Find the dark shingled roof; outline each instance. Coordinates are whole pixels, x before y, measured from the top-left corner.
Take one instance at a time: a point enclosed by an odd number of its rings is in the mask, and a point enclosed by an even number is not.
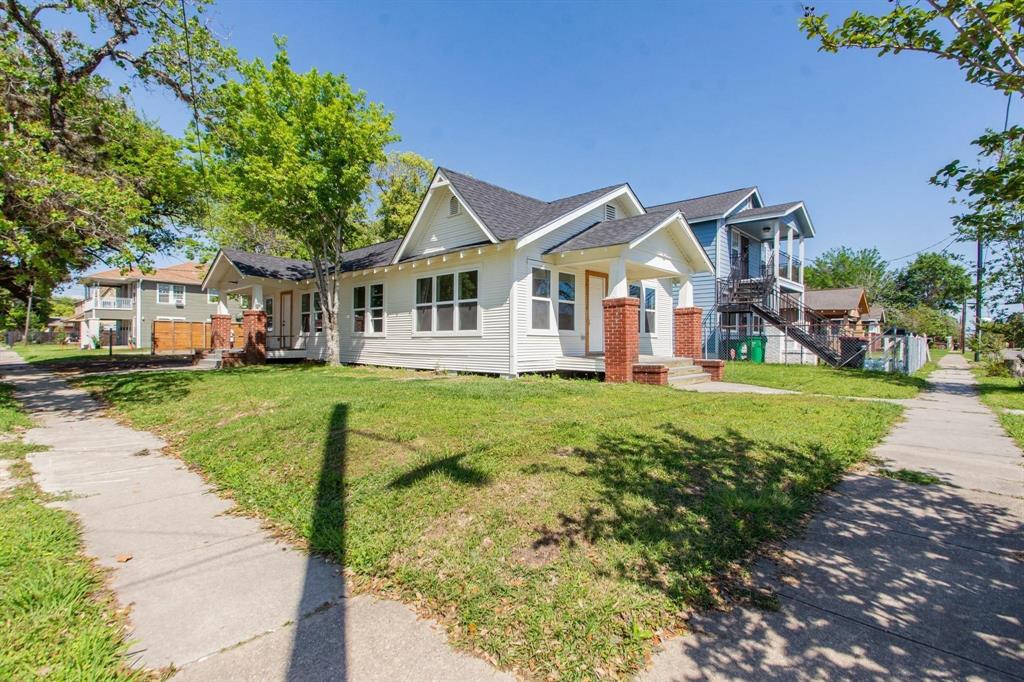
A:
[[[235,266],[245,276],[297,281],[312,279],[315,275],[311,262],[305,260],[282,258],[232,249],[222,249],[223,253]],[[397,239],[351,250],[345,253],[341,270],[345,272],[360,270],[389,264],[402,240]]]
[[[586,204],[615,189],[625,185],[621,183],[548,202],[511,191],[446,168],[440,168],[444,175],[499,241],[518,239],[549,222]]]
[[[549,249],[546,253],[559,253],[628,243],[649,231],[664,221],[676,211],[672,209],[614,220],[598,222],[565,241]]]
[[[796,201],[755,208],[747,209],[736,214],[731,217],[729,221],[740,221],[759,218],[760,217],[776,217],[785,214],[792,209],[803,202]]]
[[[805,306],[814,310],[833,311],[858,309],[865,294],[863,287],[848,287],[816,290],[806,290],[805,295]]]
[[[680,210],[688,221],[692,222],[704,218],[715,218],[720,217],[742,200],[746,196],[755,190],[754,186],[729,191],[647,207],[647,211]]]
[[[312,278],[314,275],[311,263],[305,260],[282,258],[232,249],[223,249],[222,253],[238,270],[244,276],[298,281]]]

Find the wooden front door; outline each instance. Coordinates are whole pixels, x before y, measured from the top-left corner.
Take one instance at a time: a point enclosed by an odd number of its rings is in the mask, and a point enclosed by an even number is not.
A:
[[[285,349],[291,348],[292,344],[292,291],[285,291],[280,294],[280,309],[278,313],[278,319],[277,323],[279,331],[278,332],[280,343],[280,348]]]
[[[603,305],[603,299],[607,296],[608,274],[591,271],[586,271],[586,304],[585,308],[586,326],[585,351],[589,354],[598,354],[604,352],[603,337],[603,324],[604,320]]]

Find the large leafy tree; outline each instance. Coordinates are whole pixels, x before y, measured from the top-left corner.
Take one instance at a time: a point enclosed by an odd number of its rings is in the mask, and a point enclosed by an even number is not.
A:
[[[808,288],[819,289],[859,286],[864,288],[870,303],[888,303],[892,293],[893,278],[886,262],[876,248],[856,250],[846,247],[836,247],[825,252],[813,260],[805,269],[805,283]]]
[[[390,152],[385,162],[375,169],[373,181],[376,219],[368,226],[367,235],[369,243],[394,239],[404,236],[412,222],[427,191],[435,170],[435,165],[415,152]]]
[[[971,295],[972,283],[969,275],[965,268],[952,257],[943,253],[921,253],[907,267],[897,273],[891,302],[906,308],[911,308],[921,305],[937,310],[951,312],[959,309],[963,301]]]
[[[809,39],[817,40],[822,51],[833,52],[848,48],[875,51],[879,56],[904,52],[922,53],[956,65],[968,81],[1012,95],[1024,95],[1024,3],[1020,0],[927,0],[923,2],[896,2],[889,13],[874,15],[856,11],[834,28],[829,25],[827,14],[818,14],[814,7],[806,7],[801,26]],[[993,238],[1020,233],[1024,211],[1024,128],[1012,127],[1004,132],[988,131],[973,141],[984,164],[980,167],[954,159],[930,179],[933,184],[955,188],[964,210],[954,221],[964,239]]]
[[[114,266],[149,265],[151,255],[182,236],[175,227],[194,223],[200,210],[196,175],[182,157],[182,145],[155,126],[139,118],[122,97],[131,87],[115,92],[100,70],[121,69],[130,83],[167,88],[188,105],[194,103],[233,60],[232,52],[222,48],[198,17],[204,0],[191,0],[192,15],[187,20],[180,0],[64,0],[30,3],[15,0],[0,0],[0,182],[4,188],[0,217],[0,287],[23,300],[33,284],[37,290],[48,290],[72,272],[100,260]],[[67,29],[70,15],[91,28],[84,36]]]
[[[232,203],[239,214],[301,246],[313,264],[329,340],[330,358],[337,363],[339,286],[333,274],[346,252],[360,241],[364,217],[363,199],[370,186],[372,169],[385,160],[384,147],[397,138],[391,133],[392,117],[378,104],[369,102],[365,93],[353,91],[343,75],[313,70],[300,74],[293,70],[283,40],[278,40],[278,50],[271,65],[258,60],[240,66],[241,80],[224,84],[212,97],[209,143],[214,154],[219,200]]]

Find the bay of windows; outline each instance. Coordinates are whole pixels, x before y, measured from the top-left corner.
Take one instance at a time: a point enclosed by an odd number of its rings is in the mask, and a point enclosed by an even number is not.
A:
[[[476,331],[479,327],[478,271],[473,270],[454,273],[446,273],[429,277],[417,278],[415,286],[415,309],[416,331],[423,333],[451,333]]]

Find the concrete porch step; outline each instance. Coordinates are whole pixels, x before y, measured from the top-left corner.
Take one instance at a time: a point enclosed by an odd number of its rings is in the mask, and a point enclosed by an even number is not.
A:
[[[702,368],[692,364],[686,365],[668,366],[668,374],[669,378],[681,376],[685,376],[702,373]]]
[[[711,374],[699,371],[695,373],[690,373],[683,375],[669,375],[667,385],[677,387],[708,382],[711,380]]]
[[[638,361],[641,364],[662,365],[668,368],[692,366],[694,365],[693,359],[686,357],[678,357],[670,356],[666,357],[660,356],[646,356],[640,355]]]

